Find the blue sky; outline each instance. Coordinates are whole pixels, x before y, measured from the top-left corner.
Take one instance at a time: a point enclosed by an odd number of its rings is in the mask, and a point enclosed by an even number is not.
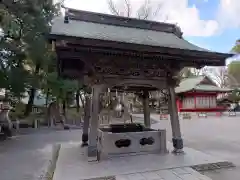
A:
[[[229,52],[237,39],[240,38],[240,29],[239,27],[235,27],[231,28],[232,27],[222,30],[222,31],[211,36],[206,37],[196,36],[188,36],[185,38],[197,44],[204,46],[209,49],[221,52]],[[204,20],[207,20],[216,18],[216,13],[218,10],[219,0],[209,0],[208,2],[204,2],[199,0],[189,0],[189,6],[194,5],[197,7],[200,13],[200,18]]]
[[[240,38],[240,29],[238,28],[232,28],[234,29],[229,29],[224,31],[220,34],[215,35],[207,37],[188,37],[190,36],[184,37],[188,40],[198,45],[206,48],[212,50],[220,52],[229,52],[234,45],[236,40],[236,39]]]
[[[240,0],[149,0],[149,4],[153,9],[161,4],[160,16],[159,15],[150,20],[165,21],[178,24],[182,30],[184,34],[185,39],[199,46],[210,50],[222,52],[229,52],[237,39],[240,38],[240,18],[238,18],[240,10]],[[65,5],[72,8],[85,10],[106,13],[110,13],[108,5],[106,0],[65,0]],[[129,0],[131,4],[132,8],[132,12],[131,16],[134,17],[136,14],[136,10],[143,4],[145,0]],[[124,10],[124,7],[122,5],[123,0],[113,0],[117,7]]]

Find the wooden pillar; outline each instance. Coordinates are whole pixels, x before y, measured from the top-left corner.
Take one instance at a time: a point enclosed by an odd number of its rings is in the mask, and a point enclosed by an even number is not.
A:
[[[99,85],[95,85],[92,89],[92,94],[93,92],[92,99],[92,105],[91,118],[90,123],[89,140],[88,153],[88,157],[97,157],[97,138],[98,132],[99,120],[98,115],[99,117],[99,96],[101,91],[101,87]]]
[[[197,97],[198,96],[194,95],[194,106],[195,110],[197,107]]]
[[[174,79],[169,79],[168,85],[169,91],[169,102],[168,100],[169,106],[170,118],[172,130],[172,139],[174,150],[173,152],[175,153],[179,153],[183,152],[183,141],[181,135],[180,124],[177,109],[176,98],[175,89],[176,83]]]
[[[150,116],[149,101],[149,93],[148,91],[144,91],[143,96],[143,102],[144,118],[144,123],[145,127],[151,128],[149,127],[151,127]]]
[[[82,147],[87,146],[88,146],[88,140],[89,126],[91,115],[90,116],[91,110],[91,94],[87,94],[85,98],[86,98],[85,101],[86,101],[84,109],[84,118],[83,127],[82,142]]]

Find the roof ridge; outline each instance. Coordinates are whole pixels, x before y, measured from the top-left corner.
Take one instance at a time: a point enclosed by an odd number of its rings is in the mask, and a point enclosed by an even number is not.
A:
[[[203,75],[205,79],[206,77],[214,86],[218,87],[218,86],[211,77],[207,75]],[[204,79],[203,79],[199,82],[201,83]]]
[[[69,20],[84,21],[110,25],[126,27],[144,29],[163,32],[175,34],[178,38],[182,38],[183,33],[182,33],[181,29],[177,25],[169,23],[154,21],[149,20],[145,20],[134,18],[112,15],[104,13],[93,12],[64,7],[66,9],[65,18],[65,23],[68,23]]]
[[[199,77],[204,77],[204,75],[197,75],[199,76],[194,76],[186,77],[182,80],[194,79],[201,78]]]
[[[198,78],[200,76],[190,76],[188,77],[184,78],[186,79]]]

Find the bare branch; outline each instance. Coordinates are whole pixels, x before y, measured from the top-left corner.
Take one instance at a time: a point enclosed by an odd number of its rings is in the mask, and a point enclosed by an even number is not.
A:
[[[149,5],[150,1],[149,3],[149,0],[145,0],[144,4],[138,9],[137,13],[137,17],[140,19],[145,19],[145,20],[149,18],[150,15],[152,10],[150,6]]]
[[[119,11],[116,7],[116,4],[112,1],[114,0],[108,0],[108,5],[110,10],[113,15],[120,16],[120,12]]]
[[[216,82],[216,84],[220,87],[229,87],[234,86],[238,84],[235,78],[229,74],[228,73],[226,68],[225,70],[225,67],[216,68],[208,67],[206,68],[205,69],[205,75],[209,76],[215,82]]]
[[[152,8],[151,8],[149,3],[151,2],[147,0],[145,1],[144,10],[144,14],[143,19],[145,19],[145,20],[149,18],[152,12]]]
[[[131,7],[130,0],[124,0],[125,2],[125,3],[127,10],[127,17],[130,17],[131,15]]]
[[[159,3],[154,13],[153,14],[154,17],[157,16],[160,11],[161,7],[162,9],[162,4]]]
[[[145,0],[143,4],[139,7],[135,13],[136,13],[136,17],[139,19],[143,19],[147,20],[148,19],[152,19],[158,15],[163,6],[162,3],[160,3],[156,5],[151,4],[151,0]],[[118,0],[118,2],[116,2],[113,0],[107,0],[109,8],[109,9],[113,15],[115,15],[119,16],[123,15],[127,17],[131,17],[132,16],[132,12],[133,6],[132,8],[131,0]],[[167,15],[162,15],[164,21],[168,20],[168,19]]]

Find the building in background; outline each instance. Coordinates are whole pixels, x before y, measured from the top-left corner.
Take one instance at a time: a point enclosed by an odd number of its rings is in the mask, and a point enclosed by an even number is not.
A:
[[[232,92],[232,89],[226,88],[221,88],[216,85],[209,77],[205,76],[196,76],[198,77],[193,77],[184,79],[180,82],[179,86],[175,88],[175,92],[176,92],[178,96],[177,100],[178,112],[214,112],[225,111],[227,107],[223,106],[219,106],[217,103],[217,98],[219,94]]]

